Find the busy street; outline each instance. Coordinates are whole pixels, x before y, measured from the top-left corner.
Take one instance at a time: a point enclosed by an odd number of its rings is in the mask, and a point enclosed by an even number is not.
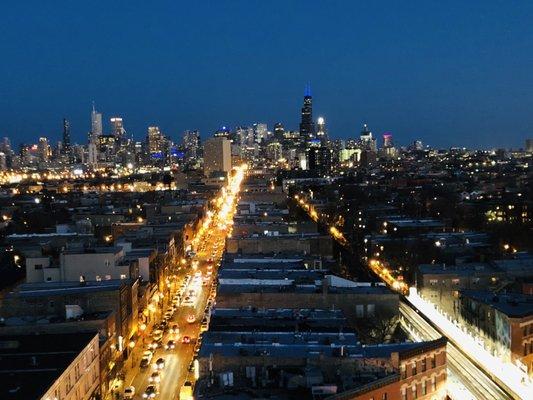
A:
[[[195,356],[200,350],[202,333],[208,329],[210,314],[216,298],[216,274],[224,251],[225,239],[231,232],[233,215],[241,183],[244,176],[245,166],[237,168],[228,185],[221,190],[221,194],[213,202],[214,206],[197,230],[185,263],[174,275],[169,298],[161,298],[160,307],[154,313],[156,319],[152,325],[146,327],[139,345],[135,347],[130,358],[125,364],[126,371],[121,394],[118,390],[115,394],[118,398],[133,399],[157,398],[166,400],[191,398],[195,380]]]

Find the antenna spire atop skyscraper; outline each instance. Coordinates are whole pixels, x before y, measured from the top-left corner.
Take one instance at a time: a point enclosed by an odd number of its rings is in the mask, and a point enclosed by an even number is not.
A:
[[[304,96],[309,97],[311,97],[312,96],[311,91],[311,86],[310,82],[308,82],[305,87],[305,89]]]

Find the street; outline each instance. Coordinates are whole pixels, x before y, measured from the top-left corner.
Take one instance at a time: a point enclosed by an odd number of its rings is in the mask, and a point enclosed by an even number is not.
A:
[[[154,371],[160,371],[160,382],[155,384],[156,392],[151,398],[170,400],[191,398],[184,392],[180,395],[180,390],[186,381],[194,383],[194,372],[192,368],[195,350],[199,350],[202,320],[209,317],[206,307],[209,301],[213,306],[216,292],[216,278],[219,266],[224,250],[226,236],[231,233],[233,216],[242,180],[244,176],[245,167],[239,167],[229,185],[223,189],[220,197],[216,199],[215,211],[209,213],[193,239],[193,247],[195,251],[187,262],[187,268],[182,268],[176,277],[169,298],[162,302],[164,306],[154,314],[160,318],[143,335],[143,340],[125,365],[130,370],[125,374],[133,379],[127,378],[123,388],[130,386],[135,388],[134,399],[142,399],[147,387],[152,384],[149,380]],[[163,320],[163,316],[171,305],[171,301],[178,292],[182,292],[179,304],[167,322],[169,328],[176,324],[179,328],[179,333],[174,333],[169,329],[163,333],[161,344],[155,350],[147,368],[141,368],[140,364],[143,352],[148,351],[153,340],[152,336],[157,327]],[[155,362],[162,357],[165,361],[164,368],[158,369]],[[165,350],[165,345],[172,339],[175,345],[174,349]],[[183,337],[188,337],[191,343],[182,343]]]

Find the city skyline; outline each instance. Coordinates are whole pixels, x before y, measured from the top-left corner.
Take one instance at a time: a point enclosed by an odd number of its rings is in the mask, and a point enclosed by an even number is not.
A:
[[[242,4],[180,7],[174,4],[157,8],[132,7],[128,9],[106,4],[109,17],[102,14],[101,7],[87,8],[71,5],[56,9],[50,13],[39,4],[28,10],[19,5],[9,5],[2,16],[4,37],[1,46],[6,61],[0,68],[4,78],[0,91],[0,135],[26,142],[40,136],[61,137],[62,117],[70,120],[72,142],[83,142],[88,131],[87,112],[93,99],[107,118],[117,114],[124,118],[127,130],[141,138],[149,126],[156,125],[174,137],[186,130],[197,129],[207,138],[219,127],[264,121],[270,126],[281,120],[288,129],[298,129],[303,86],[310,80],[313,87],[315,115],[325,117],[332,138],[356,137],[362,123],[368,123],[376,133],[392,132],[397,143],[406,144],[417,138],[435,147],[519,148],[531,134],[533,122],[527,107],[531,100],[528,88],[533,84],[529,72],[532,29],[528,23],[533,7],[527,4],[505,8],[492,3],[444,6],[419,3],[405,7],[386,2],[379,6],[350,4],[325,9],[319,2],[283,4],[284,18],[270,12],[274,4],[249,8]],[[306,36],[307,26],[320,26]],[[20,15],[24,15],[27,23],[20,25]]]

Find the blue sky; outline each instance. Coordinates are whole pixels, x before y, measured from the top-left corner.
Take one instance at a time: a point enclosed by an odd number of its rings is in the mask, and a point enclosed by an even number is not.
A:
[[[398,144],[407,144],[418,138],[433,146],[520,147],[528,136],[533,138],[533,3],[520,1],[344,1],[218,1],[208,2],[26,1],[0,6],[0,136],[10,136],[15,143],[36,141],[43,134],[55,141],[60,138],[62,117],[71,120],[73,140],[84,143],[89,126],[91,103],[94,99],[106,122],[115,114],[124,117],[126,130],[143,139],[148,125],[158,125],[176,141],[184,129],[199,129],[205,138],[222,125],[283,122],[287,128],[297,129],[304,86],[310,80],[313,89],[315,117],[324,116],[331,136],[344,138],[355,137],[365,121],[377,135],[390,130]]]

